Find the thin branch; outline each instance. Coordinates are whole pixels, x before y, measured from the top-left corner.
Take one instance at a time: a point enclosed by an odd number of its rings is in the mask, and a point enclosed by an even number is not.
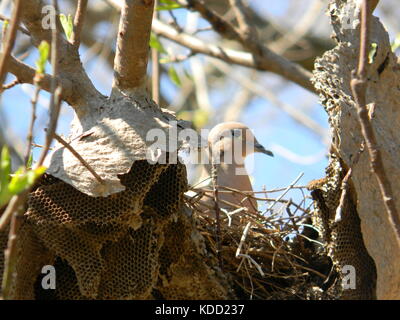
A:
[[[57,126],[59,116],[61,107],[61,99],[62,91],[61,87],[57,87],[55,91],[54,97],[54,102],[49,102],[53,105],[50,111],[50,117],[48,129],[47,128],[46,133],[45,143],[43,147],[42,151],[36,164],[36,168],[42,166],[47,155],[47,154],[51,148],[51,144],[54,137]]]
[[[264,45],[257,41],[257,37],[246,29],[242,30],[237,28],[221,17],[215,12],[207,7],[203,0],[192,0],[188,1],[178,0],[173,0],[176,2],[192,10],[199,12],[205,20],[207,20],[220,35],[228,39],[239,41],[245,48],[251,52],[252,58],[256,65],[262,66],[265,68],[269,68],[269,71],[279,74],[285,78],[298,84],[310,91],[315,92],[315,90],[310,80],[311,78],[311,73],[299,65],[292,62],[272,51]],[[243,22],[244,24],[251,25],[249,22]]]
[[[37,143],[32,143],[32,146],[38,148],[44,148],[44,146],[43,145],[35,144]],[[53,150],[55,148],[49,148],[49,150]]]
[[[362,143],[360,148],[353,160],[352,165],[351,165],[342,181],[341,186],[341,190],[342,190],[339,202],[339,204],[336,210],[335,217],[334,221],[337,222],[341,221],[343,209],[345,205],[345,201],[347,200],[347,196],[349,189],[349,181],[351,178],[352,173],[353,169],[357,164],[361,155],[364,150],[364,143]]]
[[[27,166],[31,153],[33,137],[34,124],[36,119],[36,111],[37,103],[39,95],[41,89],[40,85],[40,81],[38,81],[35,87],[35,90],[33,98],[31,100],[31,119],[27,137],[27,147],[24,160],[25,162],[25,166]]]
[[[234,210],[230,212],[229,212],[225,209],[224,208],[220,208],[221,211],[227,216],[228,220],[228,226],[231,226],[232,224],[232,216],[236,214],[240,213],[247,210],[245,209],[247,208],[243,207]]]
[[[42,150],[41,154],[37,163],[35,167],[40,167],[43,163],[48,152],[53,138],[55,133],[59,116],[61,104],[61,96],[62,88],[60,87],[57,88],[57,80],[59,69],[58,49],[59,43],[59,38],[58,25],[56,24],[52,31],[51,54],[51,62],[53,70],[51,85],[51,94],[49,110],[50,114],[50,121],[45,141],[45,146]],[[58,12],[58,5],[57,0],[53,0],[52,2],[57,14]]]
[[[180,32],[184,31],[183,30],[181,26],[179,24],[177,19],[172,10],[168,10],[169,16],[170,16],[172,20],[170,21],[170,25],[171,25],[177,30]],[[158,18],[159,17],[155,18],[158,19]]]
[[[216,219],[216,239],[217,255],[219,263],[221,270],[223,270],[223,261],[221,253],[221,242],[220,240],[221,230],[220,211],[218,189],[218,169],[217,165],[214,160],[215,160],[213,156],[212,158],[212,166],[211,173],[213,189],[213,193],[214,207]]]
[[[27,190],[18,195],[13,197],[10,202],[6,210],[3,214],[1,218],[3,221],[3,216],[11,218],[11,224],[10,228],[8,241],[6,250],[4,252],[4,266],[2,286],[2,295],[3,299],[10,299],[10,292],[12,281],[12,276],[15,271],[17,257],[16,253],[17,237],[18,231],[21,224],[21,220],[23,212],[23,206],[27,199],[29,191]],[[0,226],[0,230],[9,222],[5,218],[3,222]]]
[[[327,130],[299,109],[294,107],[279,100],[273,92],[269,90],[264,86],[260,85],[257,81],[252,81],[246,77],[240,76],[234,73],[231,67],[224,62],[213,59],[208,59],[212,64],[221,71],[236,81],[244,88],[268,101],[285,113],[298,123],[310,130],[315,134],[316,134],[323,139],[327,136]]]
[[[21,84],[20,80],[18,78],[9,83],[2,86],[2,90],[4,91],[12,88],[19,84]]]
[[[204,2],[200,0],[172,0],[174,1],[182,6],[187,8],[188,10],[192,10],[196,11],[206,20],[210,23],[214,30],[220,34],[227,39],[238,41],[239,40],[238,33],[234,26],[226,21],[225,19],[221,17],[216,13],[212,10],[208,8]]]
[[[22,196],[25,192],[21,193],[21,194],[13,196],[10,200],[5,210],[1,216],[0,217],[0,232],[4,232],[4,231],[9,223],[12,215],[21,205],[25,203],[26,197]]]
[[[249,104],[249,103],[254,96],[255,95],[246,88],[240,88],[234,96],[229,98],[229,100],[231,100],[229,104],[224,111],[223,121],[225,122],[232,121],[238,121],[240,118],[244,110]]]
[[[20,83],[25,83],[34,84],[34,79],[36,72],[36,70],[30,66],[12,56],[11,55],[9,63],[7,67],[7,71],[15,75],[19,79]],[[52,76],[48,74],[44,74],[42,81],[42,86],[45,91],[51,92],[51,86]]]
[[[312,74],[301,66],[286,59],[274,53],[263,45],[254,52],[261,50],[262,56],[257,56],[247,52],[232,50],[206,43],[199,39],[191,35],[179,31],[159,20],[154,20],[152,27],[153,32],[190,49],[194,52],[209,55],[218,58],[227,62],[245,66],[259,70],[272,72],[282,76],[288,80],[292,81],[312,92],[317,92],[310,81]],[[213,13],[207,16],[209,11],[199,11],[196,6],[196,11],[198,11],[212,24],[214,30],[222,34],[227,38],[237,40],[238,34],[234,27]],[[198,1],[190,1],[192,5],[188,5],[185,1],[178,0],[176,2],[193,10],[193,3],[198,3]],[[115,8],[120,9],[122,5],[116,0],[108,0]]]
[[[159,55],[158,51],[154,48],[152,48],[152,79],[152,98],[158,105],[160,102],[160,70],[159,59]]]
[[[275,52],[280,54],[284,54],[287,50],[295,45],[302,39],[304,39],[311,29],[312,30],[315,26],[315,22],[320,18],[324,4],[322,1],[314,1],[309,7],[305,13],[299,21],[292,27],[290,31],[285,32],[282,37],[275,41],[269,44],[269,47]]]
[[[3,299],[9,299],[10,290],[12,281],[12,276],[15,271],[17,255],[16,247],[18,238],[18,234],[21,223],[21,218],[23,211],[21,207],[27,200],[29,192],[29,189],[28,189],[14,197],[3,214],[1,218],[5,224],[11,217],[11,223],[8,240],[7,248],[5,251],[5,264],[3,278],[2,289]],[[61,92],[61,87],[56,88],[57,84],[58,66],[58,32],[57,27],[52,30],[51,60],[53,67],[53,74],[51,84],[52,95],[50,101],[50,124],[48,132],[46,136],[46,144],[42,151],[38,161],[35,166],[35,169],[41,167],[49,149],[56,127],[59,115],[61,102],[60,98]],[[58,10],[58,5],[57,0],[53,0],[52,3],[57,13]]]
[[[62,145],[72,153],[81,163],[95,178],[99,183],[103,184],[105,183],[104,181],[95,171],[82,157],[73,147],[58,135],[55,132],[54,134],[54,138]]]
[[[202,32],[211,31],[213,30],[212,27],[205,27],[203,28],[199,28],[195,30],[195,31],[191,33],[191,35],[195,35]]]
[[[370,28],[372,9],[376,4],[376,0],[372,3],[368,0],[364,0],[362,4],[361,17],[360,50],[357,72],[352,74],[351,87],[357,110],[358,118],[361,129],[369,155],[372,170],[378,182],[382,198],[388,215],[389,221],[397,238],[398,245],[400,246],[400,218],[397,210],[395,201],[389,179],[386,173],[381,153],[379,149],[372,125],[368,116],[366,95],[368,82],[367,74]]]
[[[113,94],[115,94],[117,89],[120,93],[130,95],[138,91],[145,96],[146,76],[149,48],[149,42],[153,17],[154,4],[154,0],[125,0],[122,5],[120,22],[117,41],[117,48],[114,66],[114,71]]]
[[[74,26],[73,33],[71,41],[73,46],[77,49],[79,48],[81,40],[81,34],[84,23],[85,16],[87,8],[88,0],[79,0],[77,5],[76,12],[74,20]]]
[[[28,36],[30,36],[30,35],[29,31],[20,25],[18,26],[18,30],[19,30],[23,33]],[[10,19],[5,16],[1,14],[0,15],[0,20],[3,21],[10,21]]]
[[[264,277],[265,275],[261,267],[250,255],[246,254],[242,254],[241,251],[243,245],[245,241],[250,228],[251,224],[252,223],[248,222],[244,229],[240,242],[235,255],[236,258],[243,258],[248,259],[249,263],[254,265],[257,269],[259,271],[260,275]],[[239,268],[236,270],[239,271]]]
[[[168,58],[167,62],[170,63],[179,63],[187,60],[196,55],[195,54],[194,52],[189,52],[189,53],[185,55],[179,54],[173,55],[169,55]]]
[[[244,7],[243,0],[229,0],[229,2],[235,14],[237,22],[238,22],[239,30],[243,37],[247,39],[247,41],[253,41],[251,40],[257,41],[257,31],[254,25],[246,14],[246,8]]]
[[[85,98],[84,94],[87,94],[92,97],[97,93],[91,83],[86,82],[84,78],[85,74],[81,77],[79,77],[83,74],[79,73],[73,75],[74,79],[67,76],[63,76],[58,78],[59,85],[62,87],[62,92],[60,92],[60,99],[66,101],[69,105],[74,106],[81,104],[79,103],[85,104],[81,101]],[[11,56],[7,67],[7,71],[15,75],[20,83],[26,83],[34,85],[34,81],[36,70],[30,66],[12,56]],[[41,80],[41,88],[50,93],[52,92],[52,85],[53,77],[48,74],[44,74]],[[91,89],[94,89],[92,92]]]
[[[280,196],[261,214],[263,215],[265,214],[273,208],[277,202],[283,198],[289,191],[290,190],[296,185],[299,180],[303,177],[304,173],[300,173],[298,177],[290,184]]]
[[[34,81],[36,70],[30,66],[26,64],[12,56],[11,56],[7,67],[7,71],[15,75],[20,83],[28,83],[34,85]],[[61,78],[60,83],[63,89],[62,99],[72,104],[78,99],[77,95],[78,93],[73,90],[71,81],[67,79]],[[41,85],[42,89],[46,91],[51,93],[52,76],[48,74],[44,74],[41,80]]]
[[[204,54],[222,60],[231,64],[236,64],[262,71],[267,71],[275,73],[283,77],[296,83],[306,89],[312,92],[316,92],[310,80],[312,76],[310,72],[304,69],[300,66],[280,56],[274,54],[266,55],[261,58],[255,59],[252,53],[224,48],[216,45],[206,43],[203,41],[193,36],[186,33],[179,33],[178,31],[159,20],[154,20],[153,23],[152,29],[155,33],[172,41],[188,48],[194,52]]]
[[[22,9],[22,4],[21,0],[15,0],[13,12],[10,25],[7,29],[7,33],[5,41],[4,49],[1,56],[0,61],[0,88],[2,88],[3,83],[5,79],[6,73],[6,67],[8,63],[11,52],[14,45],[17,32]]]
[[[159,53],[157,49],[153,48],[152,49],[152,98],[158,105],[160,101],[160,70],[159,57]],[[158,11],[154,9],[153,18],[153,19],[157,19],[158,17]],[[156,8],[158,4],[158,0],[155,0],[155,6]]]
[[[79,117],[82,108],[85,108],[84,112],[87,113],[87,109],[91,102],[96,98],[100,99],[103,97],[93,85],[82,66],[78,50],[60,33],[60,22],[58,18],[58,10],[54,10],[55,6],[45,6],[43,0],[23,0],[23,9],[21,15],[21,20],[30,33],[33,44],[37,47],[44,40],[49,43],[53,42],[53,35],[57,33],[57,46],[58,56],[62,58],[58,62],[60,81],[59,85],[62,85],[64,94],[68,94],[68,103],[75,108]],[[43,89],[47,90],[44,82]],[[64,85],[68,83],[69,89]],[[54,89],[49,91],[54,93]],[[43,8],[46,11],[42,12]]]
[[[289,203],[295,207],[299,210],[307,213],[308,211],[290,200],[282,199],[282,196],[278,198],[257,197],[252,194],[264,193],[264,191],[257,192],[249,191],[243,191],[223,186],[218,186],[219,190],[219,193],[239,194],[246,197],[256,200],[271,202],[275,202],[284,203],[284,204]],[[204,196],[211,198],[213,197],[206,193],[212,193],[213,190],[201,188],[197,188],[193,190],[196,192],[202,192]],[[290,189],[285,188],[274,190],[274,192],[279,191],[285,191],[285,194],[291,189],[295,189],[304,188],[304,187],[292,185]],[[224,200],[219,201],[223,203],[235,208],[242,208],[239,206],[231,203]],[[258,215],[258,211],[253,212]]]

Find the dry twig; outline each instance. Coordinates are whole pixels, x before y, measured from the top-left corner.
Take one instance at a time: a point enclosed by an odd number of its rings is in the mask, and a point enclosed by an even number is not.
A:
[[[2,86],[2,89],[3,91],[8,90],[12,88],[21,83],[19,79],[16,79],[11,82]]]
[[[28,30],[23,27],[19,25],[18,27],[18,31],[19,30],[23,33],[28,36],[30,36],[30,34]],[[3,21],[10,21],[10,19],[5,16],[1,14],[0,15],[0,20]]]
[[[272,72],[282,76],[287,79],[296,83],[310,91],[315,92],[315,90],[310,81],[312,74],[301,67],[280,56],[273,55],[273,57],[265,56],[256,60],[251,53],[224,48],[216,45],[206,43],[203,41],[191,35],[185,33],[181,33],[172,27],[158,20],[154,20],[152,28],[155,33],[188,48],[194,52],[211,56],[219,59],[231,64],[236,64],[259,70]]]
[[[8,28],[2,54],[0,60],[0,87],[1,89],[6,75],[6,69],[12,49],[14,46],[16,36],[19,25],[20,15],[21,17],[22,4],[22,0],[16,0],[14,3],[14,7],[10,26]]]
[[[11,217],[11,223],[8,240],[7,247],[5,251],[5,263],[2,287],[2,294],[4,299],[9,299],[12,277],[15,270],[16,260],[17,257],[16,246],[18,238],[18,234],[21,223],[21,217],[23,213],[23,204],[26,203],[30,188],[17,195],[12,198],[1,218],[3,221],[4,225],[0,225],[0,227],[6,225]],[[52,95],[50,101],[50,122],[49,129],[46,136],[46,142],[35,168],[41,167],[49,150],[52,139],[55,132],[60,110],[61,100],[61,88],[57,88],[58,62],[58,32],[57,27],[52,30],[51,60],[53,67],[53,74],[51,84]],[[58,5],[57,0],[53,0],[53,6],[58,13]]]
[[[296,296],[301,299],[308,299],[307,293],[313,287],[317,287],[313,282],[316,278],[321,279],[316,282],[322,282],[327,278],[326,274],[318,271],[309,255],[303,255],[308,250],[301,246],[303,238],[320,246],[324,245],[302,234],[299,227],[304,225],[300,222],[308,217],[308,214],[301,215],[289,214],[287,218],[284,211],[278,210],[271,216],[264,217],[257,213],[246,211],[239,205],[218,199],[225,208],[220,208],[221,212],[226,212],[228,219],[221,220],[221,236],[220,240],[222,248],[221,254],[224,264],[224,271],[230,274],[237,285],[248,295],[260,299],[286,298]],[[200,199],[204,197],[204,192],[197,189],[198,196],[185,198],[186,204],[195,212],[198,219],[200,231],[206,240],[206,244],[216,256],[218,251],[216,240],[214,236],[215,228],[215,220],[203,214],[204,208],[214,210],[213,203],[203,205]],[[280,200],[274,199],[269,199],[270,202],[281,202],[285,204],[284,208],[297,208],[293,201],[282,198]],[[229,226],[229,218],[229,214],[242,214],[239,224]],[[218,186],[219,192],[241,192]],[[307,194],[303,194],[302,202],[306,201]],[[282,191],[289,190],[287,187],[278,190]],[[290,234],[293,240],[286,240]],[[209,195],[211,201],[214,201],[213,196]],[[281,283],[284,278],[285,284]],[[214,191],[206,190],[210,193]]]
[[[88,0],[79,0],[77,6],[76,12],[74,20],[74,26],[73,33],[71,41],[74,47],[78,50],[81,40],[81,34],[84,22],[84,20],[87,8]]]
[[[198,12],[213,26],[214,30],[224,37],[230,39],[240,42],[245,48],[251,52],[251,58],[257,66],[264,66],[265,70],[273,72],[282,76],[287,79],[296,83],[308,90],[315,92],[315,90],[310,80],[311,78],[311,73],[299,65],[292,62],[281,56],[276,54],[264,45],[257,41],[257,37],[249,31],[250,25],[246,20],[248,19],[243,16],[242,23],[245,27],[242,30],[237,28],[221,17],[215,12],[208,8],[202,0],[191,0],[187,2],[182,0],[173,0],[176,2],[190,9]],[[233,0],[236,5],[240,5],[238,1]]]
[[[54,138],[62,145],[72,153],[81,163],[95,178],[99,183],[103,184],[105,183],[104,181],[95,171],[82,157],[73,147],[58,135],[55,132],[54,134]]]
[[[151,49],[152,53],[152,78],[151,76],[152,82],[152,98],[158,105],[160,101],[160,70],[159,57],[159,53],[157,49],[153,48]],[[158,19],[158,11],[154,9],[153,20]],[[158,4],[158,0],[155,0],[155,6],[156,8]]]

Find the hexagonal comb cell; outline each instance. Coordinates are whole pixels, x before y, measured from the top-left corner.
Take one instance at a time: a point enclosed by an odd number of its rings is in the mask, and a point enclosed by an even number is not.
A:
[[[30,227],[25,229],[31,236],[30,248],[39,247],[49,253],[59,275],[57,279],[58,292],[51,298],[60,299],[92,299],[97,298],[112,299],[145,298],[150,295],[159,269],[159,251],[163,242],[163,225],[170,221],[170,216],[180,210],[183,203],[183,193],[187,187],[185,167],[181,164],[160,164],[152,165],[145,161],[135,161],[129,173],[118,176],[127,190],[107,197],[91,197],[84,194],[60,180],[47,174],[42,177],[30,194],[23,224]],[[23,292],[14,292],[14,296],[21,298],[32,298],[36,293],[36,298],[46,298],[37,287],[41,271],[33,272],[20,269],[17,278],[25,279],[30,276],[32,289],[29,297]],[[24,260],[32,254],[22,249],[20,259]],[[132,228],[132,221],[138,221],[136,228]],[[38,264],[46,261],[38,259]],[[2,242],[6,242],[6,233]]]

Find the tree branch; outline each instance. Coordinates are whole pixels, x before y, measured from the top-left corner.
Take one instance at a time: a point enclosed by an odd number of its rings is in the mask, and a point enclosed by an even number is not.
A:
[[[125,0],[122,5],[120,22],[117,41],[117,48],[114,66],[114,70],[113,95],[117,90],[125,94],[130,95],[139,91],[145,95],[146,75],[149,51],[149,43],[154,6],[154,0]]]
[[[236,18],[239,28],[240,33],[246,38],[252,38],[257,41],[257,31],[255,27],[251,22],[248,16],[247,16],[245,8],[242,0],[229,0],[229,2],[232,7],[235,14]]]
[[[19,21],[22,9],[21,0],[16,0],[15,3],[12,17],[11,24],[7,33],[4,45],[4,49],[1,56],[0,63],[0,87],[1,89],[5,79],[6,73],[6,67],[8,63],[11,53],[12,49],[14,45],[17,32],[19,24]],[[0,93],[2,91],[0,88]]]
[[[233,71],[228,65],[223,62],[214,59],[211,63],[222,72],[232,79],[236,81],[244,88],[264,99],[270,102],[275,106],[285,113],[295,121],[309,130],[323,140],[327,137],[327,130],[320,125],[305,113],[293,106],[282,102],[277,97],[272,91],[261,85],[256,82],[252,81],[246,77],[237,75]]]
[[[71,152],[81,163],[95,178],[99,183],[104,184],[104,181],[95,171],[82,157],[70,144],[63,139],[58,134],[54,133],[54,137],[60,144]]]
[[[75,16],[74,21],[74,28],[72,38],[72,43],[75,48],[78,49],[80,44],[81,38],[81,34],[84,22],[86,12],[87,8],[88,0],[79,0],[77,7]]]
[[[28,36],[30,36],[30,35],[29,31],[24,28],[25,27],[19,26],[18,25],[18,30],[19,30],[23,33]],[[1,14],[0,15],[0,20],[3,21],[9,21],[11,20],[7,17]]]
[[[151,49],[152,57],[152,75],[151,79],[152,85],[152,98],[158,105],[160,102],[160,71],[159,54],[157,49],[153,48]],[[154,10],[153,16],[153,20],[158,18],[158,14],[157,10]],[[158,4],[158,0],[155,0],[155,6],[156,8]]]
[[[7,71],[15,75],[20,83],[25,83],[34,84],[34,78],[36,73],[35,69],[12,56],[11,55],[9,62],[7,66]],[[75,105],[80,98],[78,91],[75,91],[72,83],[69,79],[61,78],[60,77],[59,82],[63,89],[62,96],[61,94],[62,99],[71,105]],[[41,88],[46,91],[51,93],[51,88],[52,76],[48,74],[44,74],[41,80]]]
[[[82,66],[80,59],[78,50],[70,43],[57,30],[58,69],[59,67],[58,80],[62,86],[66,80],[69,80],[74,92],[70,97],[74,96],[73,101],[68,101],[75,109],[79,113],[79,107],[87,107],[90,100],[93,100],[93,97],[100,97],[101,95],[93,85]],[[23,9],[21,15],[21,19],[28,30],[31,36],[34,45],[37,46],[44,40],[51,44],[52,40],[52,28],[51,23],[53,18],[58,30],[59,22],[56,15],[51,17],[52,14],[56,14],[56,10],[49,8],[50,11],[42,10],[46,8],[42,0],[21,0],[23,3]],[[69,89],[63,87],[64,94]],[[47,90],[44,84],[43,89]]]
[[[362,134],[366,144],[370,158],[370,162],[372,170],[375,175],[378,182],[382,197],[388,216],[390,222],[396,235],[400,247],[400,218],[397,209],[390,182],[386,173],[381,153],[378,146],[372,125],[369,118],[366,104],[366,95],[368,83],[367,74],[368,59],[370,28],[371,13],[379,1],[371,0],[363,0],[361,14],[361,24],[360,47],[359,59],[357,72],[353,74],[351,82],[351,87],[353,95],[355,99],[359,122],[361,127]]]
[[[274,54],[270,57],[264,56],[263,59],[259,59],[256,61],[251,53],[223,48],[216,45],[206,43],[195,37],[185,33],[180,33],[173,28],[158,20],[154,20],[152,28],[155,33],[188,48],[194,52],[208,55],[222,60],[231,64],[236,64],[262,71],[267,71],[275,73],[284,77],[285,78],[294,82],[306,89],[312,92],[316,92],[310,81],[312,74],[300,66],[280,56]]]
[[[245,48],[250,51],[254,62],[258,69],[260,67],[266,71],[270,71],[280,75],[287,79],[292,81],[313,92],[316,92],[310,80],[312,75],[311,73],[299,65],[292,62],[281,56],[276,54],[266,47],[257,41],[257,37],[254,35],[248,32],[248,28],[238,29],[216,13],[208,8],[202,0],[173,0],[176,2],[184,6],[189,9],[194,10],[200,13],[204,19],[206,19],[220,35],[228,39],[239,41],[243,46]],[[242,24],[246,24],[246,22],[242,20]],[[238,0],[233,3],[239,4]],[[237,8],[236,13],[241,9]]]

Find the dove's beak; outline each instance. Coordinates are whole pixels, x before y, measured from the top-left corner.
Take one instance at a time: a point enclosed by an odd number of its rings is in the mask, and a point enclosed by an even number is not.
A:
[[[260,144],[261,143],[256,142],[254,145],[255,149],[255,152],[263,153],[269,156],[274,157],[274,155],[271,151],[264,148],[265,147]]]

